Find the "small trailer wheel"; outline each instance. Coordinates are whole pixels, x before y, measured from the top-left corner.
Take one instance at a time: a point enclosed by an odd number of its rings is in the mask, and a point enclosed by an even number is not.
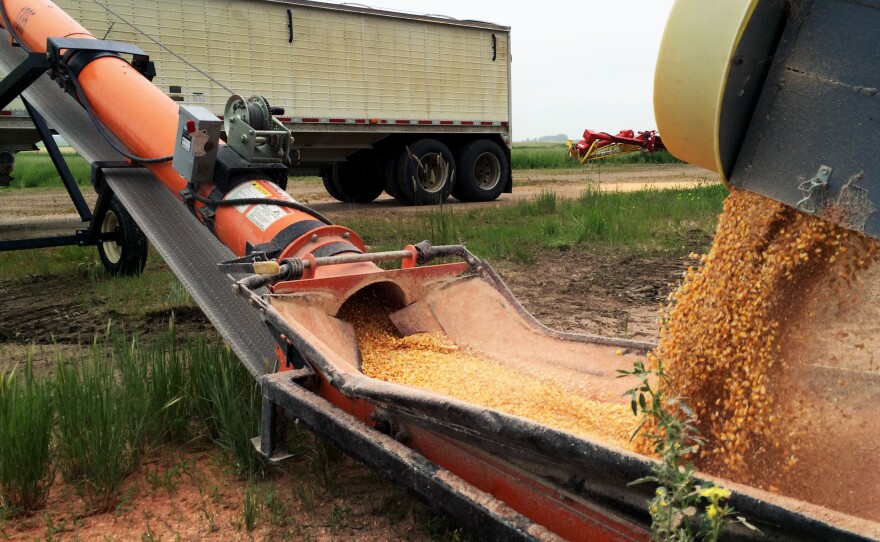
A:
[[[119,237],[115,240],[100,242],[97,246],[101,261],[107,271],[112,275],[132,276],[141,274],[146,264],[148,249],[148,243],[146,237],[128,212],[117,198],[113,196],[101,225],[101,233],[111,233],[116,232]]]

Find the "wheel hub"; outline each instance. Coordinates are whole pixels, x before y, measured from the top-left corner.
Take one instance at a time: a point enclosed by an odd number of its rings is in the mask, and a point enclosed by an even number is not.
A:
[[[112,263],[116,263],[120,261],[122,257],[122,251],[121,246],[118,240],[112,240],[102,242],[103,251],[105,255]],[[119,227],[119,222],[118,218],[114,212],[108,210],[101,225],[101,233],[116,233]]]
[[[427,192],[432,193],[439,192],[445,185],[447,181],[449,165],[440,153],[429,153],[422,156],[419,161],[421,166],[417,168],[417,180],[421,188]]]
[[[501,165],[497,157],[493,153],[485,152],[478,156],[474,164],[474,178],[478,186],[484,190],[491,190],[501,181]]]

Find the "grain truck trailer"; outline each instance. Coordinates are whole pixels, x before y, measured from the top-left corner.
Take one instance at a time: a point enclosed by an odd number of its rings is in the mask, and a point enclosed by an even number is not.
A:
[[[345,202],[370,202],[385,191],[406,204],[438,203],[451,194],[463,201],[490,201],[511,190],[510,149],[511,135],[510,28],[485,22],[408,14],[364,7],[299,0],[278,1],[206,0],[139,2],[131,0],[62,0],[57,4],[96,36],[125,43],[138,43],[161,68],[151,81],[174,101],[202,106],[221,117],[229,94],[255,93],[263,96],[293,135],[290,162],[296,172],[321,174],[328,193]],[[21,130],[23,107],[13,105],[9,116],[0,116],[0,134],[11,133],[26,149],[37,139],[35,130]]]

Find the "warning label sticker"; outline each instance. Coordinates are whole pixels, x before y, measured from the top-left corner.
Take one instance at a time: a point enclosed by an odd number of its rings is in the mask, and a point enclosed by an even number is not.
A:
[[[229,192],[224,199],[233,200],[238,199],[261,198],[269,197],[270,193],[256,182],[252,181],[247,183],[242,183]],[[240,212],[243,213],[253,204],[247,204],[243,205],[238,205],[234,207]]]
[[[262,204],[256,205],[248,204],[234,206],[238,211],[244,214],[253,223],[263,231],[267,230],[270,226],[288,214],[295,213],[293,209],[276,205]],[[263,181],[252,181],[238,186],[228,193],[224,199],[228,200],[258,198],[268,198],[294,202],[297,201],[288,194],[271,184]]]
[[[285,208],[267,205],[256,205],[251,211],[246,214],[247,218],[259,228],[264,231],[270,227],[274,223],[288,214]]]

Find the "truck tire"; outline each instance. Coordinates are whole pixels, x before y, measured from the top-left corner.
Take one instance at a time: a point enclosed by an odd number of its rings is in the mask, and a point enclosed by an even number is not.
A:
[[[452,153],[447,146],[435,139],[423,139],[409,145],[404,149],[397,167],[398,177],[398,187],[403,198],[410,200],[416,205],[426,205],[439,204],[446,200],[452,191],[455,180],[456,163]]]
[[[140,275],[145,267],[148,251],[148,242],[145,236],[134,220],[118,199],[113,196],[101,225],[101,233],[117,232],[118,236],[117,240],[101,242],[97,245],[99,256],[104,267],[111,275],[122,276],[129,276]]]
[[[461,148],[457,153],[458,177],[453,192],[454,197],[462,201],[485,202],[497,199],[504,190],[509,173],[509,167],[507,159],[500,146],[491,140],[481,139],[472,142]]]
[[[321,175],[322,181],[325,189],[330,196],[339,201],[344,201],[343,197],[337,190],[336,185],[333,181],[332,176],[332,171],[335,164],[326,167],[322,170]]]
[[[350,161],[336,162],[327,168],[325,187],[332,196],[341,201],[348,203],[369,203],[375,200],[384,190],[384,182],[378,168],[371,157],[360,157]]]
[[[399,187],[398,176],[398,168],[404,149],[392,150],[387,152],[384,167],[384,173],[385,191],[397,201],[405,205],[412,205],[413,201],[405,198]]]

